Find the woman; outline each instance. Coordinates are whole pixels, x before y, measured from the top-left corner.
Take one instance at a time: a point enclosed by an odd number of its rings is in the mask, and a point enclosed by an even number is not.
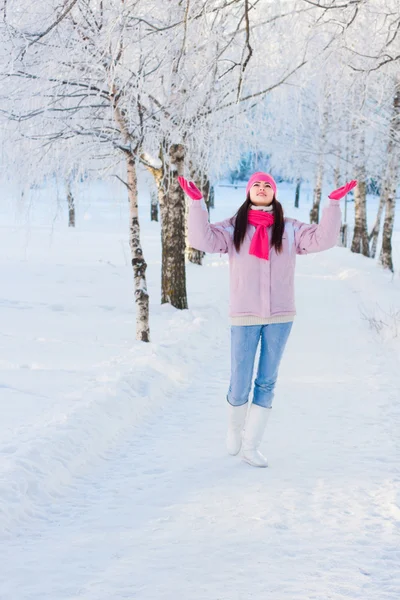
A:
[[[229,253],[230,271],[231,365],[231,377],[227,397],[229,414],[228,419],[227,450],[232,455],[237,455],[242,448],[242,459],[255,467],[267,467],[267,460],[258,450],[270,415],[279,366],[295,315],[294,290],[294,278],[296,254],[306,254],[326,250],[336,245],[341,223],[341,213],[338,201],[356,186],[357,182],[353,180],[329,195],[330,203],[324,210],[319,224],[306,224],[294,219],[285,218],[281,204],[277,201],[277,186],[272,176],[258,171],[250,177],[246,187],[246,199],[233,218],[211,225],[208,220],[208,213],[200,191],[193,183],[179,176],[179,183],[191,200],[188,221],[188,234],[190,246],[205,252]],[[260,339],[261,348],[252,404],[248,410],[248,401],[252,380],[255,356]]]

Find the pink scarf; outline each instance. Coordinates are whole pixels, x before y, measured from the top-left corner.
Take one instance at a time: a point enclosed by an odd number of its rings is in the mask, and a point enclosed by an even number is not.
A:
[[[274,221],[274,217],[273,213],[253,210],[248,210],[248,224],[256,226],[256,230],[252,239],[249,251],[248,253],[267,260],[269,259],[269,244],[267,227],[273,225]]]

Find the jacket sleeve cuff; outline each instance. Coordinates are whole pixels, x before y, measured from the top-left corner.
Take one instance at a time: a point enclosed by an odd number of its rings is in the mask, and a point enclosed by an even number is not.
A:
[[[207,210],[207,207],[205,203],[204,198],[202,198],[199,200],[194,200],[189,198],[189,206],[190,208],[194,207],[197,208],[201,208]]]

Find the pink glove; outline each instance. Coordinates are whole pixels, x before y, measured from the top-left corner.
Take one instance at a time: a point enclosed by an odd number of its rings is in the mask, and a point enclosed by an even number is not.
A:
[[[178,177],[178,181],[181,187],[188,196],[193,200],[201,200],[203,196],[202,197],[202,193],[196,186],[193,182],[188,182],[185,178],[181,177]]]
[[[357,180],[351,180],[351,181],[347,183],[343,186],[331,192],[328,197],[335,200],[339,200],[343,197],[351,190],[357,185]]]

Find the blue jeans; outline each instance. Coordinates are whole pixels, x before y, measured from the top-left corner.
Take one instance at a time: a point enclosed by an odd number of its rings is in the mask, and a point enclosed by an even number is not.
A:
[[[290,333],[293,323],[277,323],[265,325],[243,326],[231,326],[231,377],[227,400],[232,406],[239,406],[244,404],[248,401],[253,375],[255,357],[260,338],[261,338],[261,349],[257,375],[255,381],[253,403],[266,408],[271,408],[273,399],[278,370],[286,343]]]

